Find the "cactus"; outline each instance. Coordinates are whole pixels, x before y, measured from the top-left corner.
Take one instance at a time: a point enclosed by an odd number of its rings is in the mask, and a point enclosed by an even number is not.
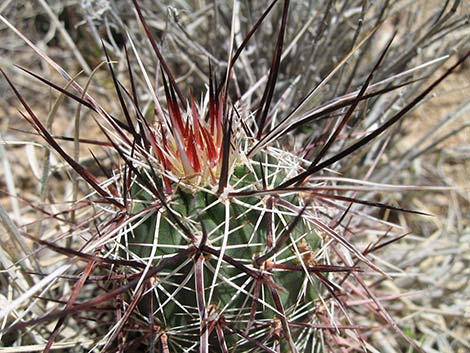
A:
[[[311,320],[320,295],[326,294],[317,281],[326,272],[350,272],[354,267],[321,265],[313,260],[321,239],[313,227],[309,227],[305,212],[309,203],[308,198],[297,195],[257,194],[257,190],[275,189],[300,163],[295,155],[279,156],[283,151],[264,151],[253,158],[247,158],[248,138],[242,128],[240,120],[229,120],[222,129],[222,100],[210,91],[207,111],[208,123],[198,117],[205,115],[193,103],[183,122],[176,101],[167,95],[172,132],[161,129],[160,143],[155,146],[158,175],[164,175],[155,181],[162,188],[166,186],[166,201],[161,200],[149,190],[158,188],[145,177],[135,177],[131,183],[133,211],[137,216],[121,242],[129,260],[140,259],[156,267],[165,259],[177,258],[183,250],[186,256],[162,270],[154,280],[153,288],[140,308],[145,316],[150,315],[171,341],[183,348],[194,348],[195,340],[187,338],[200,336],[201,351],[207,351],[208,341],[213,348],[219,342],[224,349],[246,351],[259,345],[266,347],[280,345],[281,336],[287,337],[283,344],[292,351],[312,344],[306,334],[308,328],[290,328],[287,322],[289,316],[302,322]],[[178,148],[178,138],[182,141],[183,148]],[[220,182],[225,179],[227,184],[221,187]],[[236,332],[245,339],[236,339]],[[249,340],[257,338],[256,344]]]
[[[76,268],[70,276],[77,283],[59,299],[63,306],[27,321],[11,324],[8,329],[17,330],[57,320],[50,330],[45,350],[50,350],[66,319],[72,317],[80,324],[88,312],[95,324],[82,324],[96,336],[92,350],[128,352],[313,352],[370,349],[367,336],[377,328],[360,322],[369,316],[390,326],[407,342],[419,349],[416,343],[401,330],[385,308],[366,279],[386,274],[368,255],[402,236],[362,245],[364,231],[376,231],[387,236],[381,220],[370,211],[351,209],[353,205],[397,212],[419,212],[361,198],[361,182],[335,175],[336,167],[399,121],[461,63],[466,56],[380,125],[344,145],[338,139],[361,103],[406,85],[388,86],[386,81],[372,85],[374,75],[383,62],[393,42],[393,37],[376,57],[359,90],[322,106],[312,114],[296,115],[310,99],[313,91],[282,120],[280,104],[273,104],[273,95],[281,65],[281,56],[290,2],[286,0],[283,4],[277,40],[266,84],[258,109],[251,112],[243,100],[234,98],[230,89],[237,60],[263,19],[263,15],[238,49],[232,51],[222,81],[218,82],[209,62],[209,80],[200,100],[183,94],[148,27],[137,1],[135,7],[161,68],[160,77],[165,96],[164,102],[158,98],[146,75],[147,92],[152,101],[145,106],[141,104],[133,64],[125,47],[130,90],[118,80],[107,49],[102,46],[124,119],[113,117],[83,88],[59,66],[31,43],[32,47],[52,65],[78,93],[74,93],[26,69],[27,73],[94,112],[107,142],[101,144],[112,150],[119,161],[110,171],[97,160],[97,164],[109,178],[102,181],[69,155],[42,123],[6,75],[6,79],[26,111],[26,118],[49,144],[91,188],[91,192],[69,210],[74,221],[70,232],[84,240],[78,249],[28,234],[23,234],[41,246],[67,256]],[[341,110],[341,120],[318,140],[314,158],[285,142],[290,132],[310,122]],[[348,309],[357,298],[367,303],[351,313]],[[93,293],[83,300],[78,300],[86,287]],[[77,205],[90,205],[83,214],[77,214]],[[70,268],[64,265],[58,273],[59,277]],[[131,41],[136,59],[140,55]],[[358,46],[368,41],[368,35]]]

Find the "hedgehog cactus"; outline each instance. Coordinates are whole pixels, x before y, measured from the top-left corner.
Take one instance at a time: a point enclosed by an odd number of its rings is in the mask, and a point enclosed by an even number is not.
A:
[[[399,238],[376,242],[366,247],[357,245],[362,233],[382,221],[361,209],[351,209],[355,204],[388,210],[414,212],[357,197],[358,192],[372,190],[358,185],[368,183],[340,177],[328,170],[395,124],[463,61],[464,57],[408,104],[379,126],[365,132],[359,139],[336,146],[336,142],[360,102],[404,86],[387,86],[388,80],[371,86],[373,74],[384,60],[392,40],[380,54],[360,90],[330,102],[307,114],[298,114],[318,87],[313,90],[280,121],[280,104],[272,104],[281,58],[289,3],[285,0],[275,50],[260,104],[253,112],[243,100],[231,98],[230,86],[235,63],[253,34],[277,1],[273,1],[237,50],[232,52],[222,82],[218,83],[210,67],[208,88],[199,100],[182,94],[152,35],[136,1],[136,9],[160,65],[165,104],[156,95],[143,65],[139,65],[151,100],[144,109],[136,87],[135,70],[125,47],[130,91],[120,81],[103,46],[124,119],[117,119],[109,113],[58,65],[15,30],[66,79],[79,95],[25,69],[29,74],[93,111],[108,142],[99,144],[111,148],[120,159],[111,173],[98,163],[108,178],[102,182],[69,155],[46,128],[10,81],[6,78],[27,112],[27,119],[50,145],[87,183],[94,191],[70,209],[74,220],[72,233],[84,241],[78,251],[24,233],[38,244],[68,256],[72,260],[53,272],[59,277],[76,262],[85,261],[87,265],[69,278],[78,279],[73,288],[63,292],[60,299],[65,307],[10,326],[11,330],[59,319],[49,336],[45,351],[49,351],[67,317],[75,317],[80,324],[86,311],[95,313],[92,319],[108,325],[84,324],[97,338],[95,347],[105,351],[133,352],[315,352],[368,349],[367,336],[376,328],[361,324],[363,316],[372,316],[390,326],[412,345],[417,345],[400,330],[364,278],[363,274],[384,275],[383,271],[368,258],[368,254]],[[337,111],[341,111],[339,123],[316,142],[314,159],[307,158],[312,149],[303,149],[303,154],[279,139],[295,128]],[[90,288],[95,298],[79,299],[84,287]],[[348,306],[359,306],[352,316],[348,312]],[[82,204],[89,207],[80,215],[76,214]],[[129,38],[138,62],[138,52]],[[344,340],[343,330],[350,337]]]
[[[122,244],[128,260],[139,259],[160,270],[139,309],[142,315],[152,318],[166,338],[182,348],[195,348],[197,344],[194,338],[200,336],[200,351],[205,352],[220,345],[220,351],[246,351],[258,347],[280,347],[292,351],[315,345],[308,333],[310,323],[316,322],[320,295],[325,294],[319,280],[327,281],[323,272],[352,271],[354,267],[332,266],[317,263],[316,259],[322,240],[309,218],[313,217],[307,196],[294,192],[283,194],[265,191],[278,187],[301,163],[298,157],[286,151],[267,149],[250,158],[248,148],[252,143],[242,127],[242,120],[250,117],[236,114],[233,107],[224,113],[231,117],[222,124],[225,105],[222,96],[214,93],[211,83],[206,107],[197,107],[191,97],[191,106],[184,115],[178,106],[173,90],[166,87],[168,106],[167,127],[162,127],[157,131],[149,128],[150,141],[154,141],[156,180],[142,175],[151,172],[150,166],[144,167],[131,182],[131,198],[135,216],[122,237]],[[153,193],[158,193],[158,185],[165,188],[165,200]]]

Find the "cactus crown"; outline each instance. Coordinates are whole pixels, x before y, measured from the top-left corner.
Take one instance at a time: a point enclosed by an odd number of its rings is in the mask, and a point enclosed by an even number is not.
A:
[[[152,147],[161,166],[165,171],[189,185],[195,186],[200,185],[213,184],[217,181],[220,174],[220,160],[223,135],[222,122],[223,109],[222,96],[214,93],[212,81],[210,83],[209,96],[204,106],[197,107],[193,96],[190,97],[190,107],[186,109],[186,114],[182,114],[173,87],[168,85],[164,79],[165,90],[168,108],[168,119],[163,118],[157,119],[160,129],[160,134],[153,133]],[[171,190],[170,180],[165,180],[167,191]],[[207,120],[200,118],[207,115]],[[155,136],[159,137],[158,141]]]

